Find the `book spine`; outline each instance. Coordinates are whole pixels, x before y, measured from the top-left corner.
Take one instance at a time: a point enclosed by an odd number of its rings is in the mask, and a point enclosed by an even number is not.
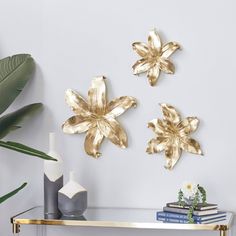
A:
[[[179,219],[167,217],[163,217],[159,216],[157,218],[158,221],[161,221],[165,223],[180,223],[184,224],[188,223],[188,220],[186,219]],[[195,225],[196,224],[208,224],[216,222],[222,221],[226,219],[225,217],[217,217],[219,218],[215,218],[203,221],[201,220],[202,221],[194,220]]]
[[[160,221],[172,223],[188,223],[188,219],[180,218],[175,218],[171,217],[159,216],[158,214],[157,219],[159,221]],[[200,219],[201,220],[197,219],[199,220],[194,219],[194,223],[197,224],[201,224],[205,222],[217,221],[222,219],[226,219],[224,217],[220,217],[218,218],[210,219],[207,221],[203,221]]]
[[[186,214],[171,213],[169,212],[157,212],[157,217],[164,217],[168,218],[177,219],[187,220],[188,218]],[[201,217],[197,216],[193,216],[193,219],[196,221],[201,221]]]
[[[188,221],[187,217],[185,218],[177,218],[172,216],[172,214],[165,215],[163,214],[157,214],[157,220],[165,222],[180,223],[188,223]],[[200,217],[193,217],[194,221],[194,223],[199,224],[206,223],[210,223],[225,220],[226,216],[227,215],[223,215],[218,217],[213,217],[205,220]],[[159,213],[163,213],[161,212],[156,212]]]
[[[165,207],[163,209],[164,212],[170,212],[183,214],[187,214],[188,210],[179,208],[175,208]]]
[[[217,209],[217,205],[213,205],[215,206],[204,206],[206,207],[201,206],[197,206],[196,205],[195,210],[200,211],[208,210]],[[167,203],[166,206],[167,207],[175,208],[180,209],[188,209],[191,208],[187,205],[182,206],[180,205],[176,205],[169,203]]]
[[[181,209],[189,209],[189,206],[185,205],[184,206],[171,204],[169,202],[168,204],[167,202],[166,207],[169,207]]]
[[[188,220],[182,219],[178,219],[163,217],[158,217],[157,220],[160,221],[164,222],[165,223],[178,223],[187,224],[188,222]],[[200,224],[200,222],[195,222],[196,224]]]

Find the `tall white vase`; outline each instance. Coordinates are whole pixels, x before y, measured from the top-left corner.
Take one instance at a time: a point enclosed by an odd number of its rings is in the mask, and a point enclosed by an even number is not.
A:
[[[60,217],[60,212],[58,208],[58,193],[59,189],[61,189],[63,185],[63,164],[61,156],[60,156],[56,150],[56,146],[55,133],[49,133],[49,150],[48,155],[49,155],[56,159],[58,161],[47,161],[49,160],[44,161],[44,210],[45,218],[50,219],[56,219]]]

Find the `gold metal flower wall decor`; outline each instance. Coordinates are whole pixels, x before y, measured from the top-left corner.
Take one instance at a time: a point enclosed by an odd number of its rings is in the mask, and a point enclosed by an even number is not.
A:
[[[104,137],[108,138],[111,142],[118,146],[122,148],[126,148],[128,143],[127,135],[125,131],[119,123],[115,118],[121,115],[128,109],[136,106],[136,99],[132,97],[128,96],[123,96],[115,99],[109,102],[107,101],[106,86],[104,79],[105,79],[105,76],[95,77],[92,81],[91,86],[88,92],[88,99],[87,101],[75,91],[68,89],[66,92],[65,98],[67,103],[72,109],[75,115],[68,119],[62,126],[63,132],[70,134],[80,133],[87,132],[84,145],[85,150],[88,155],[98,158],[101,154],[99,150]]]
[[[172,75],[175,71],[175,67],[173,63],[168,58],[178,49],[180,49],[180,45],[175,42],[170,42],[163,45],[159,36],[155,29],[151,31],[150,30],[148,38],[148,43],[136,42],[132,44],[133,48],[140,57],[141,55],[141,59],[136,62],[133,66],[133,71],[134,75],[138,75],[147,72],[148,81],[152,87],[156,84],[161,71]]]
[[[183,151],[195,154],[203,155],[200,145],[196,140],[191,138],[190,135],[193,132],[198,128],[199,121],[197,117],[188,117],[181,120],[181,116],[173,106],[164,103],[160,104],[164,118],[165,119],[153,119],[148,123],[148,127],[152,129],[156,133],[157,137],[150,140],[147,147],[146,152],[150,154],[157,153],[165,151],[166,164],[165,168],[171,170],[175,165],[179,159]]]

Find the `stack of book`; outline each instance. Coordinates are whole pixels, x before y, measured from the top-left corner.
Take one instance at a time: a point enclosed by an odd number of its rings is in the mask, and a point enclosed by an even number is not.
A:
[[[158,211],[156,217],[158,221],[173,223],[188,223],[188,216],[187,216],[189,209],[190,206],[185,203],[182,207],[178,202],[173,202],[171,203],[167,203],[165,207],[163,207],[163,211]],[[198,204],[194,211],[193,210],[193,215],[194,223],[199,224],[208,224],[224,220],[226,219],[226,212],[218,211],[217,206],[217,204]]]

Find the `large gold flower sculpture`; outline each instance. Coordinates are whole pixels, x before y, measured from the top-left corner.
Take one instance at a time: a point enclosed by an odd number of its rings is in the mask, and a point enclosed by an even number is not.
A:
[[[123,96],[115,99],[109,102],[107,102],[105,78],[104,75],[100,77],[95,77],[92,81],[91,86],[88,92],[88,99],[87,101],[75,91],[67,89],[65,98],[67,103],[72,109],[75,115],[68,119],[62,126],[63,131],[66,133],[71,134],[87,132],[84,145],[85,150],[87,154],[97,158],[101,155],[99,149],[104,137],[108,138],[111,142],[120,147],[123,148],[127,147],[127,136],[124,130],[115,118],[122,114],[128,109],[136,105],[136,99],[132,97],[128,96]]]
[[[139,74],[147,72],[148,81],[152,87],[156,84],[161,71],[170,74],[174,74],[175,70],[174,64],[168,58],[178,49],[180,49],[180,45],[175,42],[170,42],[163,45],[159,36],[155,29],[149,32],[148,43],[136,42],[132,44],[133,48],[140,57],[141,55],[141,59],[136,62],[133,66],[133,71],[134,75],[139,75]]]
[[[147,147],[146,152],[150,154],[157,153],[165,151],[166,163],[165,169],[166,168],[171,170],[175,165],[179,159],[182,153],[182,150],[191,153],[196,154],[203,155],[202,151],[198,142],[190,137],[190,134],[196,130],[198,126],[199,122],[198,117],[188,117],[181,120],[181,116],[174,107],[164,103],[160,104],[164,118],[165,119],[154,119],[148,123],[148,127],[153,129],[152,130],[156,133],[157,137],[150,140]]]

